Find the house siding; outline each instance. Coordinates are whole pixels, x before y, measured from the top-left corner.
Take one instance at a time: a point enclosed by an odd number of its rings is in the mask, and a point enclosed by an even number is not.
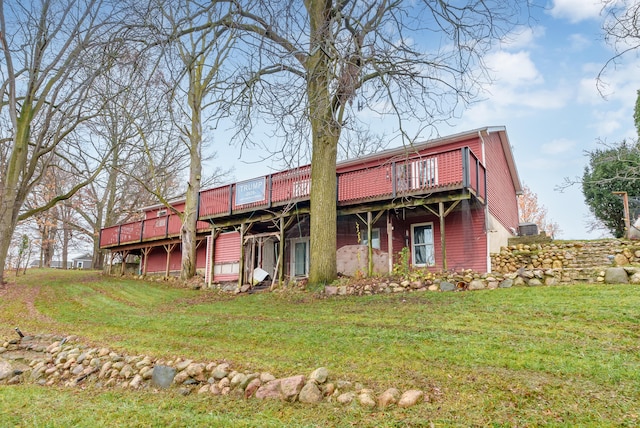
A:
[[[152,248],[148,255],[147,268],[147,273],[166,272],[166,265],[167,255],[166,250],[161,246]],[[170,254],[169,271],[179,271],[181,267],[181,252],[180,245],[177,245]]]
[[[487,162],[487,202],[491,215],[501,223],[504,228],[517,230],[518,224],[518,209],[516,192],[513,181],[502,146],[499,135],[496,132],[485,137],[485,147]]]
[[[225,269],[221,272],[214,272],[213,280],[218,282],[225,281],[232,281],[238,279],[238,272],[229,272],[233,266],[239,263],[240,257],[240,232],[227,232],[219,235],[215,241],[215,245],[214,264],[218,266],[228,265],[229,269]]]
[[[471,204],[467,201],[462,201],[460,207],[445,218],[445,241],[446,247],[447,269],[452,270],[471,269],[479,271],[487,271],[487,238],[484,227],[485,221],[484,208],[478,204]],[[409,250],[413,244],[413,236],[411,236],[411,225],[426,223],[433,223],[434,239],[435,265],[427,268],[435,272],[443,269],[443,258],[441,246],[440,219],[436,216],[417,212],[413,214],[405,221],[404,226],[409,235]]]

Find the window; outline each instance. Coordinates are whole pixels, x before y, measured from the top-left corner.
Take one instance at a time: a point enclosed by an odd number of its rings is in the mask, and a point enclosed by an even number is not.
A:
[[[164,210],[159,210],[157,213],[157,217],[167,216],[165,215],[167,215],[167,211],[166,209]]]
[[[309,238],[299,238],[291,240],[291,275],[295,277],[307,276],[309,271]]]
[[[434,241],[433,230],[433,223],[427,223],[425,224],[416,224],[411,226],[412,234],[412,261],[414,266],[431,266],[435,265]]]
[[[377,229],[372,229],[372,248],[379,249],[380,249],[380,229],[376,228]],[[361,240],[361,245],[368,245],[368,240],[366,230],[365,231],[364,235]]]

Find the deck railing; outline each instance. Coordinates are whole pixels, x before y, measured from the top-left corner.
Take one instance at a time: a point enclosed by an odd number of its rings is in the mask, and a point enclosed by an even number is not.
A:
[[[379,165],[338,173],[338,205],[347,205],[457,189],[467,189],[483,200],[486,196],[486,170],[477,157],[468,147],[449,151],[390,160]],[[205,190],[200,193],[199,208],[199,218],[209,219],[285,205],[290,203],[309,200],[311,184],[311,169],[309,165],[253,179]],[[101,232],[100,246],[105,247],[179,236],[181,223],[177,213],[166,216],[104,228]],[[198,230],[208,230],[209,222],[198,221]]]

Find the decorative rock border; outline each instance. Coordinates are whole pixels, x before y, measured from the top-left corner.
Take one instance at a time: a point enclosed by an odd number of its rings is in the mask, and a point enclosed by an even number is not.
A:
[[[386,408],[393,405],[400,407],[410,407],[429,400],[428,396],[421,390],[409,390],[402,393],[395,388],[390,388],[379,395],[359,384],[344,380],[332,381],[328,369],[323,367],[317,368],[309,376],[297,375],[284,378],[277,378],[269,373],[249,373],[233,370],[227,362],[198,362],[187,359],[162,360],[143,355],[131,356],[117,353],[107,348],[90,348],[78,343],[75,336],[62,337],[50,335],[38,335],[5,341],[0,348],[0,382],[9,385],[30,382],[45,386],[60,385],[67,387],[77,387],[90,382],[99,387],[117,387],[136,390],[178,388],[179,394],[188,395],[195,391],[199,394],[228,395],[239,398],[274,399],[287,402],[314,403],[325,401],[346,405],[355,402],[366,408]]]

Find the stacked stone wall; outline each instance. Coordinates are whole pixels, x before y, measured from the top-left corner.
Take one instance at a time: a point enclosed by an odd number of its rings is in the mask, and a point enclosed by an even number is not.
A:
[[[552,275],[557,282],[605,282],[606,271],[612,267],[623,267],[631,276],[635,270],[630,266],[640,264],[640,243],[634,241],[615,239],[607,240],[542,242],[535,243],[513,243],[507,247],[502,247],[500,253],[491,255],[492,273],[508,275],[515,273],[521,274],[528,271],[543,270],[548,277]]]

